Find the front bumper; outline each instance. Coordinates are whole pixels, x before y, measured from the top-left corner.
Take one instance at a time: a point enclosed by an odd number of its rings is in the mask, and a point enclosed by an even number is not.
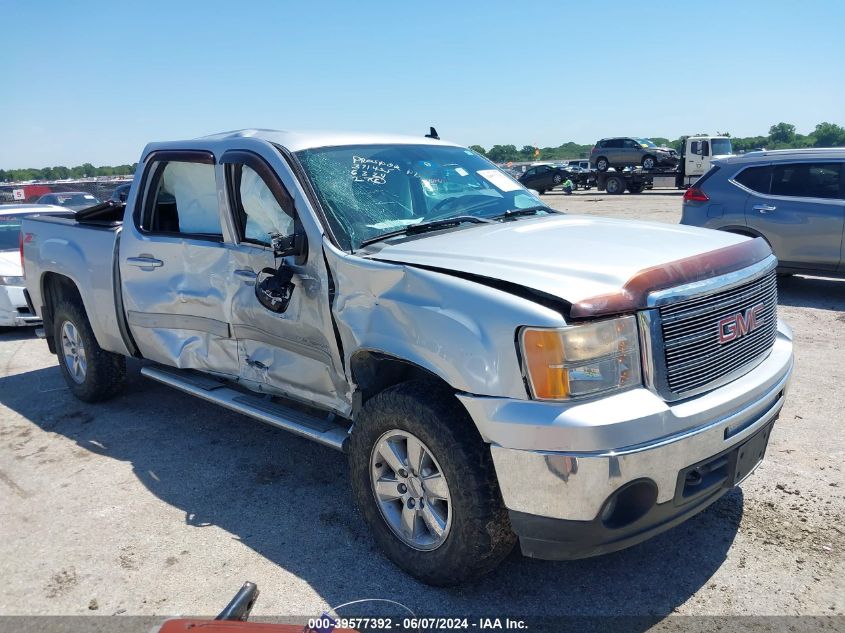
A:
[[[580,558],[627,547],[671,527],[705,508],[738,482],[735,463],[740,453],[735,449],[770,428],[782,408],[793,365],[791,334],[787,326],[779,324],[778,336],[770,355],[750,372],[728,384],[688,400],[668,404],[647,389],[638,389],[591,402],[564,407],[548,403],[459,396],[489,443],[502,494],[525,554],[545,558]],[[680,477],[693,465],[719,462],[724,478],[709,481],[696,496],[679,497]],[[637,488],[633,496],[643,511],[629,515],[630,521],[602,521],[612,497],[620,498],[627,487]],[[712,461],[722,455],[728,462]]]
[[[27,302],[24,287],[12,286],[0,286],[0,326],[5,327],[28,326],[35,326],[39,325],[43,322],[35,313]]]

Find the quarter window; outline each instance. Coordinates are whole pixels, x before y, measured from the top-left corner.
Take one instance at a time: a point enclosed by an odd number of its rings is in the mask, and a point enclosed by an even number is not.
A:
[[[756,167],[751,167],[747,168],[735,176],[734,180],[751,190],[758,193],[765,194],[769,194],[769,185],[771,178],[771,166],[760,166]]]
[[[791,163],[774,166],[771,193],[775,195],[794,197],[832,198],[842,198],[840,178],[841,173],[840,164],[836,163]]]

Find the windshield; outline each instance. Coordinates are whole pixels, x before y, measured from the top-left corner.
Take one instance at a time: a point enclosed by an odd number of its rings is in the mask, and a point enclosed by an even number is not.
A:
[[[637,138],[636,140],[642,145],[649,147],[657,147],[657,146],[654,142],[649,139],[641,138]]]
[[[21,216],[11,215],[0,215],[0,251],[17,250],[19,247],[21,220]]]
[[[715,138],[711,140],[711,151],[712,155],[727,155],[733,153],[731,141],[727,138]]]
[[[302,150],[296,153],[307,173],[341,246],[348,250],[356,250],[365,240],[418,223],[469,215],[485,218],[500,215],[510,210],[533,207],[543,204],[538,197],[476,153],[459,147],[432,145],[359,145]]]

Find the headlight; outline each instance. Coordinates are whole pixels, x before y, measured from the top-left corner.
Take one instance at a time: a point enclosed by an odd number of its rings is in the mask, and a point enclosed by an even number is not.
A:
[[[634,315],[554,329],[525,327],[519,334],[525,372],[530,384],[532,395],[538,399],[562,400],[628,388],[642,384],[639,345],[636,321]]]
[[[24,277],[20,276],[0,276],[0,285],[9,286],[25,286],[25,281]]]

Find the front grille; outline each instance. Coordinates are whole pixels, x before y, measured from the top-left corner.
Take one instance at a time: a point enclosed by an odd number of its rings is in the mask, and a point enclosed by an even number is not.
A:
[[[742,368],[750,368],[763,359],[773,347],[777,331],[777,275],[773,270],[758,279],[723,291],[664,306],[659,309],[665,359],[665,378],[669,391],[676,397],[700,391]],[[751,310],[763,304],[756,312],[756,328],[749,331],[744,330],[753,318]]]

